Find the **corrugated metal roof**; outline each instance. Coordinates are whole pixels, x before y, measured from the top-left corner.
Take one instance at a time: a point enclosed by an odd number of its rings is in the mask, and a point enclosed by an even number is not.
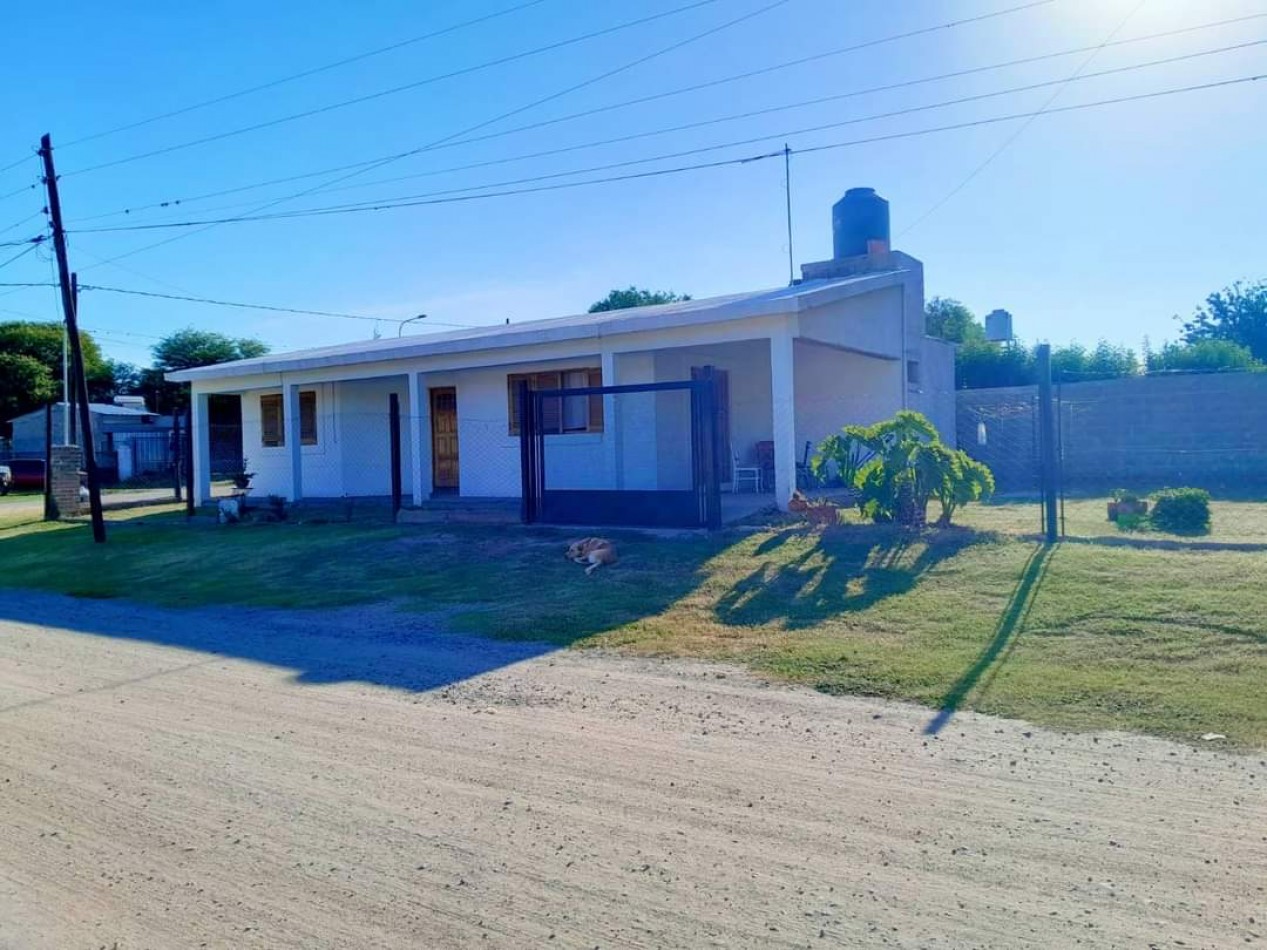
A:
[[[780,288],[666,304],[482,327],[394,339],[369,340],[277,354],[169,373],[166,378],[174,382],[275,373],[337,365],[454,354],[630,333],[796,312],[893,283],[904,267],[847,277],[806,281]]]

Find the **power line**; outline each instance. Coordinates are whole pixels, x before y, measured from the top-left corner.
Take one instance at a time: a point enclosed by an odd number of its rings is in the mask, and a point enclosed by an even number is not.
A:
[[[685,5],[549,44],[383,90],[279,117],[250,125],[101,163],[65,173],[61,177],[80,175],[225,139],[375,100],[442,81],[473,73],[562,48],[675,15],[717,2],[719,0],[693,0]]]
[[[63,151],[69,147],[91,141],[220,104],[303,79],[419,43],[491,21],[541,4],[547,0],[529,0],[517,5],[397,42],[231,93],[195,103],[181,108],[158,114],[73,140],[60,146]]]
[[[775,0],[765,6],[699,33],[656,50],[555,92],[438,139],[426,146],[386,158],[305,190],[269,201],[253,210],[261,211],[321,190],[456,138],[557,99],[645,63],[651,60],[713,35],[788,2],[788,0]],[[187,235],[178,235],[113,256],[106,263],[110,263],[181,239]],[[701,4],[715,0],[701,0]],[[217,225],[209,225],[205,230]],[[202,232],[194,231],[190,235]]]
[[[324,190],[335,191],[372,186],[547,157],[751,118],[851,98],[874,90],[862,90],[811,99],[606,139],[434,170],[396,178]],[[790,130],[783,134],[796,135],[890,118],[1049,87],[1066,85],[1072,81],[1085,81],[1267,44],[1267,38],[1105,70],[1075,77],[1039,82],[859,117],[804,129]],[[680,157],[680,152],[669,155],[621,162],[590,168],[451,189],[404,197],[409,198],[458,193],[544,180],[654,161],[664,158]],[[747,144],[778,136],[764,136],[731,144]],[[921,81],[917,80],[882,88],[889,89]],[[232,209],[243,205],[237,204],[208,210]]]
[[[45,240],[45,236],[41,234],[30,238],[18,241],[4,242],[0,242],[0,247],[15,247],[30,244],[37,244]]]
[[[360,320],[376,322],[400,322],[394,318],[269,305],[239,302],[200,297],[169,294],[131,289],[81,284],[79,290],[113,293],[234,308]],[[428,320],[431,325],[466,328],[470,325],[449,323]]]
[[[1040,110],[1012,132],[1007,138],[943,197],[898,234],[899,238],[916,228],[951,200],[992,163],[1024,133],[1034,121],[1054,103],[1069,83],[1077,79],[1103,49],[1107,46],[1126,24],[1143,6],[1148,0],[1140,0],[1125,15],[1098,46],[1094,48],[1063,84],[1057,86]]]
[[[322,216],[461,202],[660,176],[695,170],[742,164],[784,156],[784,149],[734,158],[582,181],[453,197],[387,199],[380,202],[306,209],[270,214],[252,214],[222,218],[86,229],[76,233],[155,230]],[[1051,109],[1014,113],[923,129],[899,132],[792,150],[795,154],[804,154],[995,124],[1044,115],[1057,114],[1232,86],[1264,79],[1267,73],[1114,98]],[[691,149],[656,157],[573,171],[565,174],[582,174],[608,168],[688,156],[784,137],[793,133],[780,132],[754,138]],[[815,127],[807,131],[816,131],[841,125],[848,122]]]
[[[30,242],[28,246],[3,262],[0,262],[0,270],[13,263],[35,250],[38,244]]]
[[[178,205],[321,176],[377,164],[385,159],[405,158],[424,151],[456,147],[583,118],[593,115],[706,89],[917,36],[954,28],[1042,6],[1055,0],[1037,0],[1031,2],[978,16],[948,22],[833,49],[828,51],[717,79],[585,110],[563,116],[484,135],[437,143],[404,152],[214,191],[188,197],[171,199],[86,217],[82,221]],[[1120,41],[1124,43],[1140,42],[1267,17],[1267,12]],[[999,68],[1084,52],[1090,46],[1056,53],[914,81],[910,85]],[[858,92],[876,92],[908,85],[903,83]]]
[[[45,213],[45,209],[41,209],[27,216],[12,224],[0,229],[0,234],[13,230],[33,219],[40,216]]]

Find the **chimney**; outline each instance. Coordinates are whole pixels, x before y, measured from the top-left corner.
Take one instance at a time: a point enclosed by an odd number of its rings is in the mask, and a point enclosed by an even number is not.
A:
[[[889,203],[869,187],[856,187],[848,189],[845,194],[832,208],[833,256],[831,260],[802,265],[802,280],[845,277],[880,270],[887,270],[897,266],[896,261],[907,261],[906,256],[892,252],[890,245],[890,226]]]

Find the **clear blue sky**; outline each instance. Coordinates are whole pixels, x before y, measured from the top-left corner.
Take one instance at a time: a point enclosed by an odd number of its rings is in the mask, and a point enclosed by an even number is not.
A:
[[[895,246],[925,261],[928,292],[960,298],[979,313],[1005,306],[1026,340],[1160,342],[1207,293],[1235,280],[1267,277],[1264,82],[1041,117],[935,213],[919,221],[1018,130],[1018,121],[808,154],[792,159],[796,262],[830,257],[830,206],[849,186],[871,185],[891,201]],[[629,182],[367,214],[224,225],[106,265],[96,263],[178,232],[74,234],[70,254],[83,282],[380,316],[387,322],[425,311],[433,321],[484,324],[580,312],[613,287],[633,284],[706,296],[779,285],[787,279],[782,161],[769,161]],[[544,0],[518,13],[184,115],[57,149],[68,228],[167,221],[239,213],[336,176],[89,221],[90,216],[363,160],[432,143],[765,6],[772,0],[723,0],[584,43],[256,132],[84,174],[75,170],[419,80],[676,7],[688,0],[638,0],[625,4]],[[548,174],[763,136],[769,141],[630,168],[634,171],[760,152],[789,141],[793,149],[1040,109],[1056,86],[803,135],[787,131],[834,122],[1267,38],[1267,18],[1077,55],[558,155],[456,172],[445,169],[620,136],[1213,21],[1267,12],[1263,0],[1055,0],[1037,8],[658,101],[412,157],[343,182],[344,187],[277,205],[282,210],[423,193]],[[516,5],[517,0],[414,0],[107,4],[68,0],[55,6],[9,5],[0,39],[0,166],[20,158],[48,130],[55,146]],[[1024,0],[790,0],[768,12],[482,130],[499,131],[1016,5]],[[278,350],[370,337],[374,324],[332,318],[262,314],[96,293],[85,294],[82,317],[113,357],[145,364],[152,338],[188,325],[260,337]],[[1063,86],[1055,107],[1267,72],[1267,44]],[[0,316],[57,317],[52,292],[0,290]],[[0,229],[39,209],[43,200],[35,189],[0,200]],[[0,271],[0,281],[48,280],[48,261],[33,253]],[[0,176],[0,195],[36,179],[35,157]],[[0,242],[28,236],[39,220],[0,234]],[[428,172],[442,173],[370,186],[366,182]]]

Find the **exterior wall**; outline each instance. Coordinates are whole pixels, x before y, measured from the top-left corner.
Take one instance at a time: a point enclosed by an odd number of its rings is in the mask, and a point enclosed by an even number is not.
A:
[[[901,367],[899,361],[879,359],[798,340],[794,348],[796,439],[800,462],[807,441],[813,447],[829,435],[838,433],[846,424],[870,424],[891,416],[902,407]]]
[[[801,314],[798,319],[799,333],[801,337],[856,351],[897,358],[902,352],[902,318],[906,295],[903,286],[895,286],[813,309]]]
[[[391,492],[389,397],[394,392],[399,398],[401,419],[402,488],[412,483],[411,434],[408,422],[411,411],[406,377],[401,376],[382,379],[352,381],[335,384],[337,410],[331,422],[341,466],[342,493],[349,496],[387,496]],[[308,468],[305,464],[304,494],[315,495],[308,485]]]
[[[300,447],[303,468],[301,490],[303,495],[310,497],[340,497],[344,495],[342,457],[339,445],[340,428],[335,401],[335,388],[332,383],[312,386],[317,393],[317,417],[318,439],[316,445]],[[282,388],[252,390],[242,394],[242,430],[243,452],[246,470],[256,473],[252,483],[252,492],[259,495],[274,494],[292,498],[290,446],[265,447],[262,443],[260,397],[269,394],[283,395]]]
[[[773,434],[770,354],[768,340],[751,340],[706,347],[692,347],[655,351],[655,380],[662,382],[690,379],[692,367],[710,365],[729,374],[729,436],[732,452],[738,453],[741,463],[754,463],[756,442],[772,440]],[[686,393],[661,393],[657,405],[657,464],[660,488],[690,488],[691,475],[689,399]]]
[[[920,360],[920,380],[908,382],[909,407],[921,412],[930,419],[937,428],[942,440],[952,447],[957,445],[956,399],[954,377],[955,345],[945,341],[924,337],[922,345],[922,356]]]
[[[1231,373],[1140,377],[1059,385],[1059,423],[1064,485],[1071,490],[1101,491],[1118,486],[1149,491],[1169,485],[1191,485],[1217,491],[1261,491],[1267,484],[1267,373]],[[1029,491],[1034,483],[1037,386],[963,391],[957,393],[960,447],[992,467],[1002,491]],[[985,444],[978,439],[979,426],[984,426]]]

